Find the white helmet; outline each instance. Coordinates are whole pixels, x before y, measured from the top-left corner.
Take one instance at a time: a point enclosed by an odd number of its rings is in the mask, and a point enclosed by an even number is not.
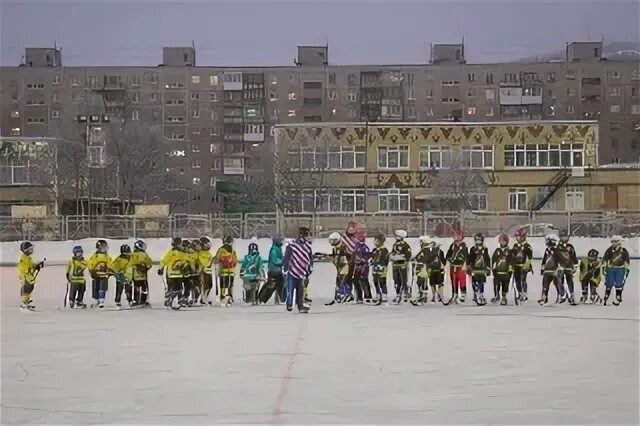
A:
[[[407,237],[407,232],[404,230],[396,230],[394,233],[395,236],[397,240],[401,240]]]
[[[622,236],[618,235],[613,235],[611,238],[611,243],[614,245],[619,245],[621,244],[623,240]]]
[[[341,240],[341,236],[340,233],[336,232],[334,232],[330,234],[328,238],[329,243],[333,246],[337,245]]]
[[[545,239],[547,242],[552,241],[556,243],[557,243],[559,239],[557,235],[552,233],[549,234],[548,233]]]
[[[431,239],[428,235],[423,235],[419,237],[419,239],[421,246],[425,246],[431,243],[432,240]]]

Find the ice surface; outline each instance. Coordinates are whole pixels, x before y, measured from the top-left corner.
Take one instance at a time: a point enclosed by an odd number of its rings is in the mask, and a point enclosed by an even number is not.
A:
[[[205,308],[174,312],[160,309],[163,287],[154,270],[152,274],[151,300],[157,309],[138,311],[59,310],[65,291],[63,267],[46,267],[39,276],[34,298],[40,312],[18,311],[18,286],[14,268],[0,268],[2,307],[2,424],[201,424],[226,423],[311,424],[448,424],[471,423],[500,424],[638,424],[639,352],[638,292],[639,262],[634,262],[621,307],[554,305],[542,308],[532,301],[525,306],[447,306],[323,306],[332,295],[333,268],[328,264],[318,265],[312,277],[313,308],[310,315],[287,314],[281,306]],[[533,299],[539,295],[539,278],[530,279]],[[112,306],[114,284],[110,282],[109,302]]]

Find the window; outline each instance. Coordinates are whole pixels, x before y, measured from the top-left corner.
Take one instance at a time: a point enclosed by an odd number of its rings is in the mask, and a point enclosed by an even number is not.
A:
[[[218,77],[217,75],[210,75],[209,78],[209,82],[210,86],[218,86],[219,82]]]
[[[199,118],[200,116],[200,114],[199,109],[193,109],[192,112],[192,118]]]
[[[366,158],[365,146],[359,146],[357,147],[341,147],[337,149],[329,150],[327,153],[327,168],[333,170],[349,170],[364,169]]]
[[[294,92],[289,92],[288,97],[289,100],[296,100],[296,93]]]
[[[194,160],[192,163],[192,168],[200,168],[201,166],[201,161],[199,160]]]
[[[632,72],[632,80],[640,80],[640,69],[634,69]]]
[[[620,105],[614,104],[615,105],[610,105],[610,112],[615,113],[619,113],[621,109]]]
[[[620,73],[617,71],[607,71],[607,78],[611,80],[612,79],[619,79],[620,77]]]
[[[225,72],[223,75],[223,80],[224,82],[233,83],[242,83],[242,73],[240,72]]]
[[[433,73],[430,71],[425,71],[425,79],[428,81],[432,81],[433,79]]]
[[[139,103],[140,99],[140,92],[133,92],[132,95],[132,103]]]
[[[220,158],[214,158],[212,159],[211,170],[221,170],[222,168],[222,159]]]
[[[640,88],[633,86],[635,87],[631,87],[631,97],[638,97],[639,89]]]
[[[328,84],[331,85],[335,85],[336,83],[336,74],[334,73],[330,73],[328,77]]]
[[[469,168],[493,168],[493,147],[490,145],[477,145],[479,146],[463,147],[462,152],[463,166]]]
[[[457,98],[451,97],[443,97],[441,101],[445,104],[448,104],[457,103],[461,101]]]
[[[220,151],[220,144],[215,143],[211,143],[210,146],[210,153],[219,153]]]
[[[290,73],[288,77],[290,83],[295,83],[297,80],[297,75],[294,73]]]
[[[378,167],[382,169],[387,169],[408,168],[409,164],[409,147],[405,144],[400,146],[378,147]]]
[[[426,98],[428,99],[432,99],[433,97],[433,89],[427,89],[426,92]]]
[[[193,100],[198,100],[199,98],[199,93],[197,92],[191,92],[190,95],[190,99]]]
[[[363,212],[365,204],[365,191],[362,189],[336,189],[332,190],[302,190],[300,196],[300,200],[299,210],[303,212]]]
[[[492,73],[487,73],[486,78],[486,84],[490,85],[494,84],[494,80],[493,75]]]
[[[524,188],[510,188],[508,196],[508,209],[511,211],[517,211],[528,210],[527,203],[527,190]]]
[[[408,212],[410,208],[409,195],[408,190],[390,189],[386,190],[380,190],[378,193],[378,197],[379,211],[384,212]]]
[[[78,76],[74,75],[72,75],[71,78],[71,87],[77,87],[79,84],[78,79],[79,81]]]
[[[567,105],[566,108],[566,112],[567,114],[571,114],[575,113],[575,109],[574,105]]]
[[[423,146],[420,150],[420,155],[419,160],[421,169],[448,169],[451,164],[451,149],[447,146]]]
[[[214,176],[210,176],[210,186],[214,188],[216,187],[217,182],[217,178]]]
[[[270,91],[269,93],[269,97],[270,101],[276,101],[278,100],[278,96],[276,91]]]
[[[494,101],[496,92],[495,89],[487,89],[486,88],[485,93],[486,100],[490,101]]]
[[[433,107],[432,109],[431,107],[425,110],[425,112],[426,116],[429,117],[433,117],[434,115]]]
[[[195,144],[191,144],[191,149],[192,153],[199,153],[200,151],[199,145],[194,143]]]
[[[264,132],[264,126],[261,124],[245,124],[244,134],[263,134]]]
[[[468,208],[473,211],[487,211],[487,193],[469,193],[465,194],[466,202]]]
[[[621,122],[619,121],[610,121],[609,126],[611,131],[621,130],[622,126]]]
[[[459,81],[455,80],[445,80],[443,81],[442,82],[442,86],[457,86],[459,85]]]
[[[578,91],[574,88],[567,88],[566,91],[567,96],[576,96],[577,92]]]
[[[58,75],[57,73],[54,77],[54,81],[52,83],[53,85],[57,85],[60,84],[61,81],[59,73]]]
[[[471,82],[475,82],[475,74],[473,73],[468,73],[468,81]]]
[[[470,116],[475,116],[476,114],[476,107],[474,106],[472,107],[467,107],[467,115]]]
[[[156,102],[158,99],[158,93],[151,93],[150,98],[151,102]]]
[[[584,193],[580,187],[568,186],[565,195],[565,210],[574,211],[580,210],[584,210]]]
[[[571,70],[569,70],[565,72],[565,78],[568,80],[575,80],[576,76],[576,75],[575,71]]]
[[[476,89],[474,88],[469,88],[467,92],[467,97],[474,98],[476,94]]]
[[[55,110],[52,110],[51,113],[51,118],[54,119],[58,119],[59,117],[59,111]]]
[[[21,133],[21,128],[17,127],[13,127],[15,128],[11,128],[11,135],[14,136],[19,136]]]
[[[138,121],[139,119],[139,111],[137,110],[133,110],[131,119],[135,121]]]
[[[413,119],[417,118],[416,117],[416,110],[415,106],[411,105],[410,104],[407,108],[407,117]]]
[[[414,100],[416,99],[415,94],[415,90],[412,88],[408,90],[408,100]]]
[[[209,101],[212,102],[217,102],[218,98],[217,97],[217,93],[215,92],[210,92],[209,95]]]
[[[200,185],[201,181],[201,179],[197,177],[194,177],[192,180],[193,185]]]
[[[192,131],[192,135],[200,135],[201,133],[201,129],[199,128],[193,128]]]
[[[288,110],[288,117],[295,117],[296,115],[296,111],[294,110]]]
[[[218,127],[219,126],[212,126],[210,130],[210,136],[217,136],[219,132]]]
[[[139,75],[135,75],[131,77],[131,86],[138,87],[136,86],[140,86],[141,82],[141,76]]]
[[[349,74],[348,77],[348,86],[352,87],[357,85],[357,81],[356,76],[355,74]]]
[[[172,133],[171,138],[173,140],[183,140],[185,139],[185,135],[184,134],[176,133]]]
[[[584,149],[582,143],[567,143],[560,145],[537,144],[515,145],[505,145],[504,156],[504,161],[505,167],[584,167]]]
[[[638,115],[636,114],[640,114],[640,104],[632,104],[631,107],[631,114]]]
[[[338,98],[338,96],[336,90],[329,90],[328,93],[328,99],[333,100],[337,100]]]
[[[621,94],[621,87],[610,87],[608,90],[609,97],[610,96],[620,96]]]
[[[211,122],[212,121],[217,121],[218,119],[218,115],[216,110],[211,110],[210,115]]]
[[[404,78],[407,85],[408,86],[413,86],[414,84],[414,74],[412,73],[405,73]]]
[[[556,79],[556,73],[554,72],[547,72],[546,77],[547,82],[554,82]]]
[[[199,84],[200,82],[200,76],[196,75],[192,75],[194,76],[191,76],[191,83],[194,84]]]

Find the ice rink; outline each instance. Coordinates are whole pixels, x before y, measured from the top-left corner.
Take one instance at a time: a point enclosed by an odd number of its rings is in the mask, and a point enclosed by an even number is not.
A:
[[[22,312],[17,308],[19,289],[14,268],[0,268],[2,307],[2,424],[238,424],[449,424],[472,423],[497,424],[638,424],[639,390],[638,261],[634,262],[620,307],[552,305],[544,308],[531,301],[525,306],[398,306],[378,307],[357,305],[325,307],[333,292],[333,266],[326,264],[318,265],[312,277],[313,306],[310,315],[287,314],[282,306],[202,308],[173,312],[162,308],[163,285],[153,269],[151,293],[153,309],[129,311],[60,310],[65,292],[64,267],[46,267],[40,275],[33,298],[40,312]],[[529,279],[531,300],[539,298],[539,276]],[[113,307],[113,285],[110,281],[109,306]],[[236,281],[236,301],[242,286]]]

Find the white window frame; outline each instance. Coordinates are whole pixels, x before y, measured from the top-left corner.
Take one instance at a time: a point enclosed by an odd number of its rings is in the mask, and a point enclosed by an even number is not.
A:
[[[210,170],[222,170],[222,159],[218,157],[217,158],[213,158],[212,161]]]
[[[296,100],[296,93],[294,92],[289,92],[288,95],[288,100],[292,101]]]
[[[132,115],[131,119],[134,121],[139,121],[139,111],[137,110],[132,110]]]
[[[620,86],[613,86],[611,87],[609,87],[608,94],[608,95],[612,97],[616,97],[621,96],[622,91]]]
[[[322,162],[318,159],[324,154],[320,152],[315,148],[311,149],[304,149],[294,150],[288,151],[288,158],[292,155],[298,155],[298,168],[290,164],[288,166],[290,170],[294,171],[298,171],[302,170],[307,171],[318,170],[318,164]],[[303,167],[303,156],[313,156],[313,165],[310,167]]]
[[[474,106],[468,106],[467,109],[467,116],[475,116],[477,111],[477,108]]]
[[[288,117],[295,117],[296,115],[296,110],[288,110]]]
[[[329,100],[336,100],[338,99],[338,95],[336,90],[334,89],[329,89],[328,94],[328,96],[327,96]]]
[[[202,168],[201,167],[201,160],[193,160],[192,163],[191,167],[194,169]]]
[[[621,111],[621,106],[618,104],[611,104],[610,107],[610,112],[613,113],[620,113]]]
[[[302,213],[320,212],[339,213],[361,213],[365,211],[366,205],[366,194],[364,189],[319,189],[313,190],[309,189],[301,190],[300,203],[297,210]],[[345,202],[345,198],[351,198],[352,209],[347,209],[346,206],[350,204]],[[314,205],[309,206],[310,202]]]
[[[580,211],[584,210],[585,202],[585,195],[584,191],[581,187],[571,186],[567,186],[565,194],[565,211]]]
[[[478,192],[472,192],[464,195],[468,201],[472,211],[488,211],[488,198],[486,192],[482,193]],[[471,202],[472,199],[476,202]],[[480,208],[481,205],[483,205],[483,208]]]
[[[191,78],[191,83],[194,84],[199,84],[200,82],[200,76],[198,75],[192,75]]]
[[[526,188],[509,188],[508,197],[508,211],[528,211],[528,196]]]
[[[523,168],[530,169],[556,169],[566,167],[585,167],[585,144],[577,142],[577,143],[560,145],[556,144],[537,144],[515,145],[505,145],[503,153],[504,155],[504,169],[519,169]],[[563,153],[570,155],[568,164],[563,164]],[[554,153],[557,158],[557,165],[551,165]],[[507,160],[507,153],[512,153],[513,161]],[[528,164],[531,157],[535,159],[535,165]],[[546,157],[546,162],[540,160]],[[576,161],[577,157],[581,160]],[[547,163],[544,165],[540,164]]]
[[[201,179],[198,177],[193,177],[192,180],[192,184],[195,185],[200,185],[201,183]]]
[[[335,150],[329,150],[327,153],[326,166],[326,170],[364,170],[366,166],[366,147],[362,146],[342,146]],[[339,167],[331,167],[330,162],[330,155],[339,155]],[[345,158],[350,156],[352,159],[353,167],[348,168],[344,167]],[[359,158],[361,161],[362,167],[357,167]]]
[[[405,169],[409,169],[409,162],[410,152],[409,145],[390,145],[388,146],[378,146],[377,151],[377,159],[378,169],[388,170]],[[397,155],[397,162],[398,166],[389,166],[389,155]],[[401,165],[402,153],[406,153],[406,165]],[[384,162],[381,162],[381,157],[383,151],[385,153]]]
[[[495,153],[493,145],[473,145],[471,146],[464,146],[461,151],[463,163],[463,168],[474,169],[493,169],[495,162],[494,153]],[[477,153],[481,153],[482,162],[480,166],[474,166],[474,162],[473,153]],[[466,163],[465,154],[469,154],[468,161],[470,162]],[[487,161],[488,157],[491,160]],[[490,162],[490,164],[486,163]]]
[[[59,111],[55,110],[52,110],[51,113],[51,118],[54,119],[58,119],[59,117]]]
[[[631,104],[631,114],[636,115],[640,114],[640,104]]]
[[[398,189],[393,188],[389,189],[383,190],[378,190],[378,211],[382,213],[398,213],[407,212],[411,211],[411,201],[409,191],[405,189]],[[394,203],[397,207],[397,209],[391,209],[389,205],[391,199],[395,199],[395,203]],[[402,200],[406,200],[407,205],[406,209],[401,208]],[[385,205],[383,209],[383,200]]]
[[[453,156],[453,152],[450,146],[420,146],[419,163],[421,170],[430,170],[435,169],[439,170],[443,169],[445,170],[450,168]],[[423,165],[425,158],[428,165],[426,166]],[[435,166],[431,165],[435,164]]]
[[[198,118],[200,117],[200,113],[199,109],[193,109],[192,112],[192,118]]]
[[[209,78],[209,85],[215,87],[217,87],[219,84],[219,79],[218,75],[210,75]]]
[[[357,98],[357,93],[356,89],[348,89],[347,94],[347,101],[350,102],[356,102]]]

